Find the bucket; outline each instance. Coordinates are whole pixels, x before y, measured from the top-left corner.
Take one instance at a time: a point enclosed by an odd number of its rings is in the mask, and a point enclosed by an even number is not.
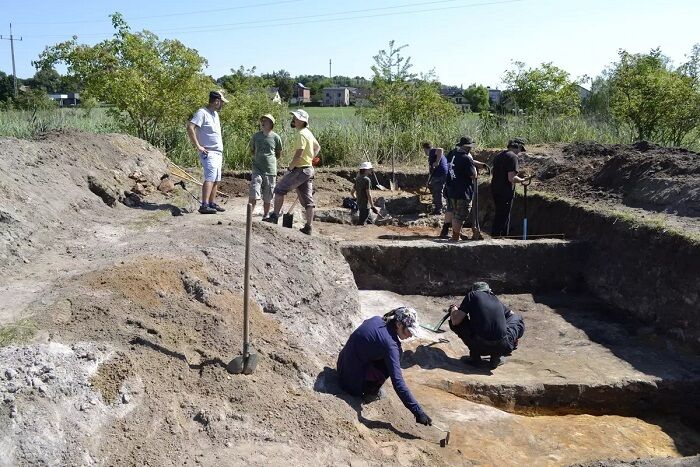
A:
[[[293,228],[294,214],[292,213],[286,213],[288,214],[283,214],[283,223],[282,221],[283,227],[289,228]]]

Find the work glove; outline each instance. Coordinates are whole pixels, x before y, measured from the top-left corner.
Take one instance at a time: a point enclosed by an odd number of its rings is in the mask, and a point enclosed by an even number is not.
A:
[[[416,422],[423,425],[430,426],[432,425],[432,420],[427,414],[423,413],[421,414],[416,416]]]

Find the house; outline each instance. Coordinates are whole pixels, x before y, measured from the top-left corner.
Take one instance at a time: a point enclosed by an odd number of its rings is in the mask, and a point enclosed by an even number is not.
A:
[[[440,94],[447,100],[448,100],[454,104],[456,108],[462,112],[467,112],[471,110],[471,106],[466,101],[464,97],[464,91],[462,87],[453,86],[449,86],[443,85],[440,90]]]
[[[341,106],[350,106],[350,89],[347,87],[328,87],[323,89],[323,96],[322,105],[330,107]]]
[[[353,88],[349,88],[350,92],[350,104],[357,106],[363,106],[369,104],[369,98],[371,91],[370,89],[365,87],[363,88]]]
[[[59,107],[74,107],[80,105],[80,97],[79,93],[48,93],[49,98],[50,98],[58,103]]]
[[[305,86],[301,83],[297,83],[294,88],[293,93],[293,98],[289,101],[293,104],[298,104],[307,103],[311,102],[311,89]]]
[[[502,91],[498,89],[487,87],[489,95],[489,100],[490,104],[496,106],[500,104],[502,99]]]
[[[586,100],[587,99],[592,95],[591,91],[577,84],[573,84],[576,89],[578,93],[581,100],[582,101]]]
[[[276,104],[281,104],[282,102],[281,96],[280,96],[278,87],[271,87],[267,89],[267,91],[268,95],[272,102]]]

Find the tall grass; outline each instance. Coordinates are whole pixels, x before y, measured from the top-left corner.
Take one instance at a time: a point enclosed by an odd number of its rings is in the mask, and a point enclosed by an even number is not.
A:
[[[629,143],[633,141],[633,132],[585,116],[569,117],[543,116],[536,117],[508,116],[483,116],[468,113],[448,124],[436,125],[414,122],[407,128],[374,126],[366,123],[355,113],[355,108],[334,109],[308,108],[311,115],[310,127],[322,146],[322,159],[325,166],[350,166],[369,159],[375,163],[405,165],[422,163],[424,157],[419,145],[426,140],[446,148],[452,148],[460,136],[470,136],[476,139],[480,147],[502,148],[511,137],[522,136],[531,144],[592,140],[602,143]],[[0,111],[0,136],[13,136],[19,138],[31,138],[41,132],[65,128],[75,128],[98,133],[121,131],[122,125],[106,113],[105,109],[98,108],[89,112],[79,109],[59,109],[35,112],[25,111]],[[227,169],[246,169],[250,167],[249,143],[254,125],[250,125],[247,130],[240,131],[229,126],[224,127],[224,156]],[[161,147],[167,148],[169,157],[179,165],[193,166],[197,164],[197,156],[187,139],[184,121],[182,126],[163,133]],[[294,130],[290,128],[287,116],[282,113],[274,129],[282,137],[284,149],[281,165],[289,163],[295,136]],[[689,142],[689,149],[700,150],[696,134]]]

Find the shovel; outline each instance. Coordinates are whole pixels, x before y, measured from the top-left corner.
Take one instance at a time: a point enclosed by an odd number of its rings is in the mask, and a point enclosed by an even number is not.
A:
[[[441,448],[445,448],[449,443],[450,437],[450,433],[449,429],[446,429],[437,424],[433,423],[433,426],[444,433],[446,433],[444,437],[440,439],[439,443]]]
[[[244,285],[244,293],[243,316],[244,320],[243,327],[243,353],[229,362],[227,366],[227,372],[234,374],[243,374],[247,375],[252,374],[257,366],[258,356],[250,347],[249,336],[249,290],[250,268],[250,241],[252,226],[252,206],[249,202],[247,206],[246,231],[245,254]]]
[[[447,311],[446,313],[440,321],[434,325],[430,325],[420,324],[420,328],[421,327],[436,333],[440,333],[445,332],[440,329],[441,327],[444,323],[450,316],[450,311]]]
[[[532,178],[530,176],[527,180],[522,182],[524,189],[524,208],[523,231],[523,235],[522,239],[527,240],[528,219],[527,218],[527,189],[531,182]]]

